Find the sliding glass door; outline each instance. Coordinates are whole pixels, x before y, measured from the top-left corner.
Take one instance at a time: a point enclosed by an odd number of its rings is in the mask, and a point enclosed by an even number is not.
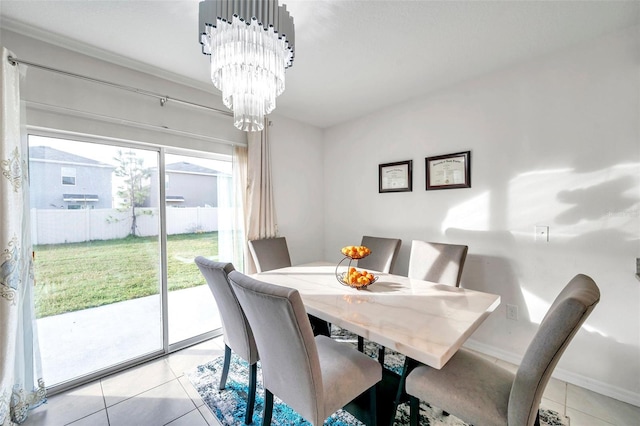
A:
[[[203,256],[213,260],[219,260],[219,227],[221,215],[219,188],[230,179],[231,169],[231,161],[212,158],[206,158],[174,154],[165,154],[165,191],[167,238],[168,325],[169,345],[185,345],[205,334],[221,328],[221,322],[215,301],[202,275],[193,260],[197,256]]]
[[[171,346],[183,346],[212,335],[221,327],[216,305],[193,260],[197,254],[215,259],[218,252],[218,183],[229,178],[230,163],[214,159],[202,160],[172,154],[163,158],[164,150],[132,144],[116,145],[105,143],[84,142],[31,135],[29,139],[29,161],[31,218],[34,249],[35,303],[45,381],[48,387],[63,386],[122,367],[165,352]],[[163,302],[166,298],[168,309],[163,312]],[[166,163],[166,174],[160,172]]]

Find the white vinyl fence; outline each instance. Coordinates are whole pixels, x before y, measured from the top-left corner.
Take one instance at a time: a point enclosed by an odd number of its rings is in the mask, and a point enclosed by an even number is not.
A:
[[[131,226],[131,217],[130,212],[123,212],[116,209],[85,209],[79,210],[31,209],[31,228],[33,244],[53,244],[115,239],[125,238],[129,235]],[[191,208],[166,208],[166,214],[167,234],[180,234],[202,232],[210,232],[219,230],[219,214],[224,215],[223,209],[208,207],[195,207]],[[154,236],[159,234],[159,208],[137,208],[137,236]]]

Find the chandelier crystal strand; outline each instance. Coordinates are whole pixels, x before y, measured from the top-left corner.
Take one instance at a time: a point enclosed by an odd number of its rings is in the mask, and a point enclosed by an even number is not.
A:
[[[284,69],[292,64],[293,54],[285,37],[281,38],[271,25],[266,29],[253,17],[249,23],[235,14],[230,22],[218,17],[215,26],[207,25],[206,32],[202,37],[203,53],[211,55],[211,81],[221,91],[224,105],[234,111],[234,124],[238,129],[246,131],[263,131],[264,116],[273,111],[276,105],[276,99],[285,89]]]

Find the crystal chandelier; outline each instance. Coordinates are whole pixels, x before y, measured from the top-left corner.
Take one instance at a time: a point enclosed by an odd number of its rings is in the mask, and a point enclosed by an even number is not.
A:
[[[276,98],[285,90],[285,69],[291,66],[294,58],[294,22],[285,5],[278,6],[278,0],[206,0],[199,3],[199,31],[203,54],[210,55],[211,78],[213,83],[221,92],[225,106],[233,110],[235,127],[244,131],[262,131],[264,126],[264,116],[275,110]]]

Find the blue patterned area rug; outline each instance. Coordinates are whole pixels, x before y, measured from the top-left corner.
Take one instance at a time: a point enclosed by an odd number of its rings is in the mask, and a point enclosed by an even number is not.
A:
[[[218,389],[223,363],[223,357],[217,358],[186,373],[191,382],[206,404],[223,426],[244,426],[244,417],[248,388],[248,364],[243,360],[233,355],[227,380],[226,388],[222,391]],[[272,421],[273,426],[311,425],[299,415],[275,396]],[[465,423],[453,416],[443,416],[441,410],[432,408],[429,404],[421,402],[420,425],[426,426],[431,425],[466,426]],[[346,411],[340,410],[325,422],[325,426],[359,426],[363,424]],[[260,365],[258,362],[257,392],[253,420],[253,425],[261,425],[264,400]],[[541,410],[541,425],[546,426],[565,426],[569,423],[565,418],[550,410]],[[394,370],[399,370],[404,360],[403,356],[392,351],[387,350],[385,358],[385,367]],[[396,415],[395,425],[409,425],[409,411],[408,404],[401,404],[398,408]],[[366,342],[365,351],[373,357],[377,357],[377,346]],[[347,336],[343,336],[347,341],[351,341]]]

